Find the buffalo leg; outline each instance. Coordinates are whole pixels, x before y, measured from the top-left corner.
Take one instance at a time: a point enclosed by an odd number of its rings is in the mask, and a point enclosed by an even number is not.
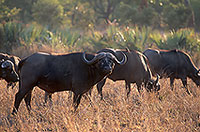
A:
[[[90,98],[92,93],[92,87],[86,94],[84,97],[86,98],[84,99]]]
[[[19,90],[17,94],[16,92],[15,98],[14,107],[12,113],[13,114],[17,113],[19,106],[22,100],[25,96],[26,94],[30,92],[31,89],[27,89],[29,90],[20,90],[22,91]]]
[[[183,78],[185,79],[181,79],[183,85],[186,90],[186,91],[190,96],[190,93],[187,87],[187,78]]]
[[[12,82],[11,88],[13,89],[16,85],[17,83],[15,81],[13,84]]]
[[[99,93],[101,97],[101,100],[103,100],[103,98],[102,89],[106,81],[106,79],[105,79],[101,81],[97,84],[98,95]]]
[[[73,99],[73,103],[74,105],[78,96],[77,94],[74,94]]]
[[[174,84],[174,78],[170,77],[170,87],[173,92]]]
[[[74,111],[76,111],[78,107],[79,103],[80,105],[80,99],[81,101],[82,94],[76,95],[78,94],[74,94],[73,103],[74,107]]]
[[[26,104],[26,107],[30,114],[31,108],[31,99],[32,91],[33,90],[29,91],[26,95],[24,99]]]
[[[72,92],[71,91],[67,92],[69,93],[68,96],[68,100],[72,98]]]
[[[47,92],[45,92],[45,105],[47,102],[48,99],[52,105],[52,94]]]
[[[140,95],[141,95],[141,84],[135,84],[137,85],[137,89]]]
[[[24,99],[26,104],[27,109],[29,112],[30,114],[31,107],[31,103],[30,105],[31,100],[32,90],[28,92]]]
[[[79,103],[80,105],[80,99],[81,101],[82,94],[80,94],[77,99],[76,104],[77,105],[76,108],[77,110]]]
[[[92,92],[92,87],[86,94],[90,96],[91,96]]]
[[[45,103],[46,105],[49,95],[49,93],[45,92]]]
[[[28,84],[21,81],[23,80],[19,81],[19,89],[15,96],[14,106],[13,109],[12,114],[16,114],[18,110],[20,104],[23,98],[28,94],[29,94],[29,91],[31,94],[31,90],[32,91],[34,86],[36,85],[32,84]],[[31,95],[28,95],[26,100],[25,98],[25,101],[27,101],[26,104],[28,101],[30,97],[31,99]]]
[[[12,89],[16,86],[16,82],[10,82],[8,83],[7,84],[7,88],[8,90],[10,86]]]
[[[10,82],[8,83],[7,84],[7,88],[8,90],[11,85],[12,87],[12,83]]]
[[[125,81],[126,88],[127,92],[127,97],[128,99],[131,89],[131,84],[130,83]]]

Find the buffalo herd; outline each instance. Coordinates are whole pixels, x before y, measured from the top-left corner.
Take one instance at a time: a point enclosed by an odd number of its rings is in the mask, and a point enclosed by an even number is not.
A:
[[[159,78],[170,78],[170,86],[173,91],[173,87],[174,79],[181,79],[182,83],[188,94],[191,94],[187,87],[187,77],[193,80],[193,81],[198,87],[200,84],[200,70],[196,67],[188,54],[179,50],[167,50],[147,49],[142,53],[136,50],[122,49],[115,49],[105,48],[93,54],[82,52],[77,52],[59,55],[49,53],[37,52],[21,60],[19,57],[0,53],[0,78],[5,80],[8,83],[6,87],[14,87],[17,81],[19,84],[19,89],[15,96],[15,99],[12,114],[17,113],[20,104],[23,98],[29,112],[31,108],[31,95],[35,85],[45,91],[45,95],[49,95],[50,98],[53,92],[70,91],[74,94],[73,101],[74,109],[77,109],[83,94],[89,91],[96,85],[98,92],[101,96],[101,99],[103,99],[102,89],[107,79],[108,78],[114,81],[123,80],[125,81],[125,86],[127,90],[127,96],[128,98],[131,88],[131,83],[136,83],[139,94],[143,86],[148,92],[152,91],[157,92],[160,90]]]

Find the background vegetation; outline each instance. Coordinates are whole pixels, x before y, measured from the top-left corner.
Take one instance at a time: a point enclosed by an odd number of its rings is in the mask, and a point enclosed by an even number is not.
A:
[[[190,54],[192,59],[198,67],[200,63],[200,1],[198,0],[19,0],[0,0],[0,52],[13,54],[23,58],[37,51],[67,53],[75,51],[80,51],[95,52],[103,48],[126,48],[139,50],[141,52],[148,48],[171,49],[180,49]],[[189,81],[189,87],[192,92],[192,96],[188,96],[182,88],[179,81],[176,82],[175,91],[171,92],[167,80],[161,80],[161,87],[160,95],[144,92],[140,97],[135,89],[135,85],[132,86],[132,94],[128,100],[125,96],[124,84],[121,82],[114,83],[109,80],[104,89],[104,93],[105,97],[104,101],[100,101],[95,88],[91,98],[92,101],[91,106],[88,98],[82,100],[77,113],[73,113],[71,105],[72,101],[68,97],[67,92],[57,93],[53,95],[53,106],[44,106],[44,91],[36,88],[33,94],[32,101],[32,112],[29,116],[24,103],[21,104],[20,111],[16,117],[5,118],[10,114],[14,100],[14,96],[18,88],[6,90],[5,81],[1,81],[0,87],[2,92],[0,94],[0,131],[142,131],[200,131],[200,109],[199,98],[200,91],[193,83]]]
[[[196,53],[198,57],[200,39],[198,31],[200,26],[200,14],[198,13],[200,9],[200,5],[198,0],[118,0],[72,0],[21,0],[20,2],[13,0],[0,0],[0,51],[14,54],[19,49],[27,49],[31,50],[33,48],[40,50],[40,47],[50,47],[48,48],[54,51],[58,51],[60,49],[65,52],[70,51],[74,51],[85,50],[93,52],[106,47],[119,48],[123,48],[127,47],[131,49],[136,49],[142,51],[149,47],[156,47],[166,49],[171,49],[176,48],[185,50],[193,55]],[[25,57],[22,55],[17,53],[18,56]]]

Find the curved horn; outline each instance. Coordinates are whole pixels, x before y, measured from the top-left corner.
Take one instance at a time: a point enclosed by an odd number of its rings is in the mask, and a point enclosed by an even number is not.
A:
[[[7,68],[11,69],[12,67],[12,62],[8,60],[4,61],[1,65],[1,68]]]
[[[127,58],[125,54],[121,51],[120,51],[123,57],[123,58],[120,62],[112,53],[112,56],[116,63],[121,64],[119,65],[123,65],[127,62]]]
[[[95,56],[92,60],[87,60],[85,55],[85,51],[83,54],[83,59],[85,63],[89,65],[93,64],[98,60],[106,56],[106,53],[104,52],[102,52],[96,55]]]
[[[155,84],[157,84],[159,80],[160,77],[157,73],[157,77],[155,81]]]

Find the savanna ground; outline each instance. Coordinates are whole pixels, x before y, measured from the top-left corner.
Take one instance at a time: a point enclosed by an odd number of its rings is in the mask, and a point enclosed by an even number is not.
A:
[[[0,131],[41,131],[57,131],[61,132],[66,131],[71,132],[80,131],[95,131],[93,132],[102,131],[123,131],[142,132],[146,131],[167,132],[165,131],[174,132],[181,132],[200,131],[200,91],[190,79],[188,83],[189,88],[192,94],[188,95],[182,87],[181,81],[177,80],[175,82],[175,90],[171,92],[168,79],[160,79],[161,87],[162,85],[159,95],[152,93],[147,93],[144,89],[141,96],[137,91],[135,85],[132,85],[132,90],[129,98],[127,100],[125,87],[123,81],[113,82],[109,79],[103,89],[104,101],[101,100],[97,93],[96,86],[93,89],[91,99],[91,103],[87,97],[82,99],[77,112],[73,113],[72,102],[72,98],[68,99],[69,93],[67,92],[62,92],[53,94],[53,105],[48,104],[44,107],[44,91],[43,91],[36,87],[33,92],[32,97],[32,110],[29,115],[23,100],[21,104],[18,113],[15,117],[10,115],[14,101],[14,96],[18,89],[18,86],[13,89],[7,89],[5,81],[1,81],[0,86],[1,90],[0,95]]]
[[[44,51],[60,53],[66,53],[78,51],[95,52],[104,48],[126,48],[142,51],[148,48],[171,49],[177,49],[182,50],[190,55],[196,66],[200,66],[200,16],[199,11],[200,7],[199,0],[149,0],[136,1],[110,0],[100,0],[104,2],[88,0],[65,1],[61,0],[31,0],[33,1],[21,0],[20,4],[17,0],[0,0],[0,52],[8,53],[23,58],[37,51]],[[175,82],[175,90],[171,91],[169,85],[169,80],[161,80],[161,87],[160,94],[148,93],[144,90],[142,95],[139,95],[134,85],[132,85],[132,91],[130,97],[126,99],[126,92],[124,82],[118,82],[114,83],[109,80],[106,84],[103,91],[104,97],[102,102],[95,87],[94,89],[91,98],[82,98],[81,103],[76,113],[73,112],[72,103],[72,98],[68,99],[68,92],[55,93],[53,96],[53,107],[50,104],[44,105],[44,92],[38,88],[35,88],[32,98],[32,110],[29,115],[23,100],[20,106],[18,114],[15,116],[10,115],[14,101],[14,97],[19,87],[12,89],[7,89],[4,80],[0,81],[0,132],[5,131],[24,132],[31,131],[67,131],[72,132],[81,131],[123,131],[144,132],[148,131],[173,132],[181,132],[200,131],[200,114],[199,110],[200,90],[195,86],[193,82],[189,81],[189,88],[192,92],[191,96],[186,93],[179,80]],[[106,18],[102,19],[106,10],[109,14],[106,13]]]

